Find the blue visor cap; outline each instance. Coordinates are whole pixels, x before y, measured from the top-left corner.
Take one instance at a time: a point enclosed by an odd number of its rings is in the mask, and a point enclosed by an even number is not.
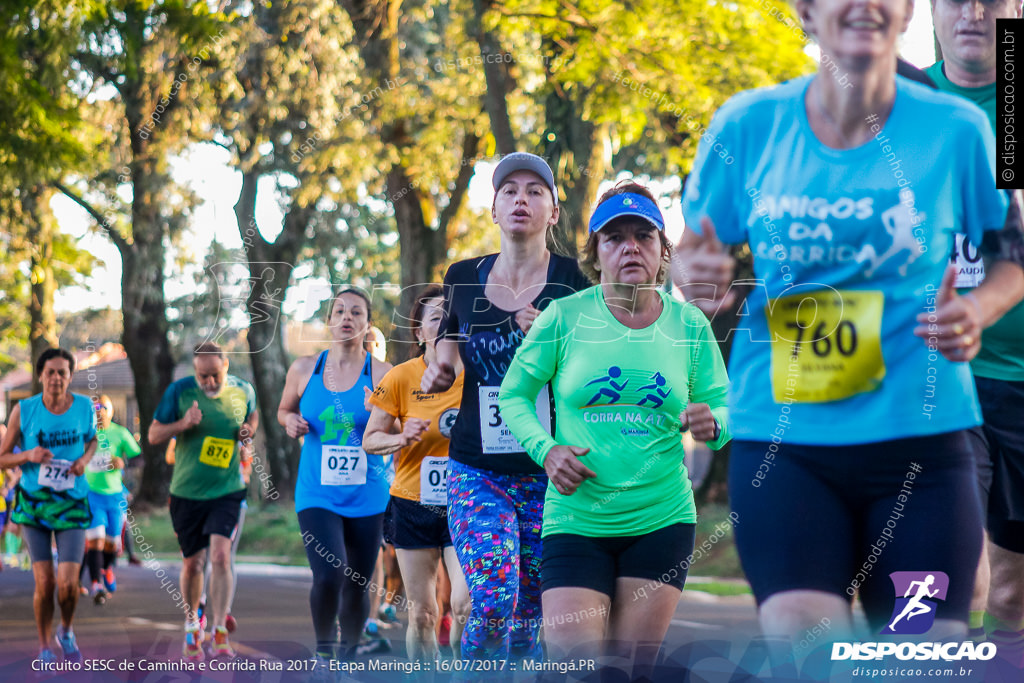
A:
[[[660,210],[655,202],[642,195],[631,193],[624,193],[610,197],[599,205],[591,216],[589,224],[589,233],[596,233],[613,220],[624,217],[633,216],[643,219],[659,230],[665,230],[663,217]]]

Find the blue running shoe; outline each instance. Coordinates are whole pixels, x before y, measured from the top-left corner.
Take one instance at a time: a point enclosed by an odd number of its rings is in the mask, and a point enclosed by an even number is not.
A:
[[[33,668],[39,670],[34,674],[33,679],[38,680],[48,679],[56,675],[56,665],[59,660],[55,653],[49,649],[42,649],[37,658],[38,664],[33,663]]]
[[[79,663],[83,660],[81,653],[78,648],[73,630],[65,631],[63,626],[59,626],[56,633],[56,639],[63,652],[64,660]]]

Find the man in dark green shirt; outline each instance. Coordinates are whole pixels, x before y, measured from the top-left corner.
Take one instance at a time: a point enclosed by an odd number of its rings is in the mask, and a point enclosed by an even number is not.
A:
[[[225,621],[232,588],[232,576],[230,568],[231,537],[237,524],[245,490],[241,467],[243,445],[250,441],[258,423],[253,387],[245,381],[228,374],[228,359],[217,344],[204,341],[194,351],[194,376],[181,379],[169,386],[156,410],[149,434],[150,443],[161,443],[176,436],[175,466],[171,483],[170,513],[183,557],[181,589],[186,605],[186,636],[183,654],[190,659],[203,659],[203,636],[196,612],[203,590],[203,572],[208,546],[212,567],[209,590],[210,621],[213,627],[213,656],[233,657],[234,653],[228,641]]]
[[[974,431],[978,439],[978,470],[989,541],[981,558],[970,619],[973,636],[982,636],[985,629],[1001,651],[1015,651],[1020,659],[1024,636],[1024,442],[1024,303],[1019,303],[999,319],[982,321],[986,328],[982,336],[982,348],[972,364],[985,424]],[[931,0],[932,20],[944,59],[925,70],[940,89],[967,98],[983,109],[996,129],[997,93],[996,19],[1021,17],[1021,0]],[[953,258],[959,269],[958,286],[973,286],[983,278],[1006,277],[1006,287],[1024,288],[1021,278],[983,269],[972,245],[959,245]],[[1013,226],[1008,222],[1002,242],[1020,251],[1019,220]],[[971,282],[965,270],[978,271]]]

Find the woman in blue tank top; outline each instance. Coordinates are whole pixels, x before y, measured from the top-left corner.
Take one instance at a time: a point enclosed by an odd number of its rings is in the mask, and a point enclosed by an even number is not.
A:
[[[34,609],[40,645],[39,661],[46,663],[55,663],[58,657],[51,648],[54,634],[66,661],[82,662],[72,624],[78,593],[78,577],[85,546],[85,530],[89,523],[88,485],[83,474],[97,447],[95,415],[90,397],[70,392],[75,363],[74,357],[65,349],[51,348],[41,352],[36,364],[36,372],[42,386],[42,393],[23,400],[14,407],[8,419],[8,429],[0,444],[0,468],[20,467],[22,472],[11,517],[13,522],[21,525],[32,562],[35,585]],[[53,603],[56,593],[61,619],[55,634],[51,630],[54,618]],[[55,570],[51,547],[55,543],[57,550],[57,566]]]
[[[297,359],[290,367],[277,418],[291,437],[303,439],[295,496],[296,512],[314,579],[310,594],[310,606],[317,640],[316,654],[324,667],[331,658],[347,659],[354,651],[370,609],[369,586],[382,537],[382,522],[389,495],[386,457],[365,454],[360,445],[369,415],[365,400],[391,365],[375,360],[364,348],[363,341],[370,328],[370,301],[359,291],[347,288],[334,298],[329,309],[328,325],[333,339],[330,348],[320,354]],[[338,626],[342,634],[339,648]]]

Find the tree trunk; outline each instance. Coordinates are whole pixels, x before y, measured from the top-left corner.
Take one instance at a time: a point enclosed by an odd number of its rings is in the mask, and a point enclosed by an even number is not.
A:
[[[26,238],[31,250],[30,267],[30,300],[29,304],[30,328],[29,332],[31,361],[33,372],[32,394],[41,392],[40,379],[35,372],[36,361],[47,348],[59,346],[54,308],[54,298],[56,287],[52,263],[53,255],[53,239],[56,231],[49,201],[53,192],[50,188],[35,186],[25,191],[22,201],[23,215],[26,220]]]
[[[410,176],[407,167],[399,161],[387,171],[386,190],[394,212],[399,236],[402,290],[399,307],[400,320],[408,316],[416,293],[422,285],[435,281],[435,270],[445,255],[447,244],[447,228],[462,201],[472,173],[472,166],[463,162],[447,209],[443,212],[436,230],[428,225],[424,212],[424,205],[429,199]],[[342,0],[342,4],[349,15],[358,38],[359,52],[366,69],[376,82],[375,86],[389,91],[398,77],[399,48],[396,36],[400,0]],[[404,119],[379,121],[380,138],[383,143],[399,151],[406,150],[416,144],[410,129],[412,122]],[[405,360],[408,356],[407,348],[414,341],[404,326],[398,326],[388,353],[392,360]],[[478,141],[475,135],[467,132],[463,141],[463,158],[469,158],[476,153]],[[381,117],[379,101],[375,99],[372,103],[375,118]]]
[[[158,173],[154,160],[136,158],[130,165],[133,183],[132,230],[135,240],[129,245],[120,245],[123,267],[121,287],[124,324],[123,343],[134,377],[136,399],[138,403],[144,466],[138,496],[140,500],[159,505],[166,503],[170,481],[170,468],[165,461],[165,444],[150,445],[147,432],[163,392],[172,381],[174,364],[169,345],[163,270],[166,258],[164,242],[165,230],[158,206],[158,196],[164,177]]]
[[[264,434],[265,464],[271,479],[261,487],[265,495],[274,489],[285,492],[293,491],[297,475],[300,449],[297,441],[289,437],[277,421],[276,414],[289,364],[282,333],[281,308],[291,277],[291,272],[305,237],[305,232],[314,211],[308,208],[294,206],[285,217],[283,229],[273,244],[264,240],[256,227],[255,210],[259,172],[249,171],[243,175],[242,190],[234,207],[238,228],[246,252],[250,281],[246,304],[250,322],[247,337],[254,383],[260,414],[260,425]],[[261,453],[255,452],[254,474],[259,474]]]
[[[554,249],[576,258],[580,246],[587,233],[587,225],[598,188],[607,170],[603,152],[604,139],[607,135],[607,125],[597,126],[582,119],[579,109],[569,93],[561,89],[555,89],[546,97],[545,104],[546,131],[544,155],[552,165],[557,183],[566,196],[561,203],[561,216],[554,235]]]
[[[404,167],[395,164],[388,173],[386,184],[388,195],[397,198],[392,201],[399,236],[402,291],[399,304],[399,315],[408,317],[416,295],[423,286],[435,280],[434,271],[439,261],[438,233],[426,227],[418,190],[406,191],[404,195],[400,194],[403,188],[409,188],[412,183]],[[392,340],[402,349],[395,348],[393,359],[404,359],[409,357],[409,345],[414,341],[406,326],[397,326]]]
[[[502,55],[504,51],[496,34],[483,28],[484,15],[492,6],[491,0],[473,0],[474,17],[471,22],[471,30],[480,48],[486,85],[485,106],[491,125],[491,129],[499,155],[506,155],[517,151],[516,140],[512,129],[507,107],[507,97],[514,88],[514,83],[504,59],[496,59],[491,55]]]

